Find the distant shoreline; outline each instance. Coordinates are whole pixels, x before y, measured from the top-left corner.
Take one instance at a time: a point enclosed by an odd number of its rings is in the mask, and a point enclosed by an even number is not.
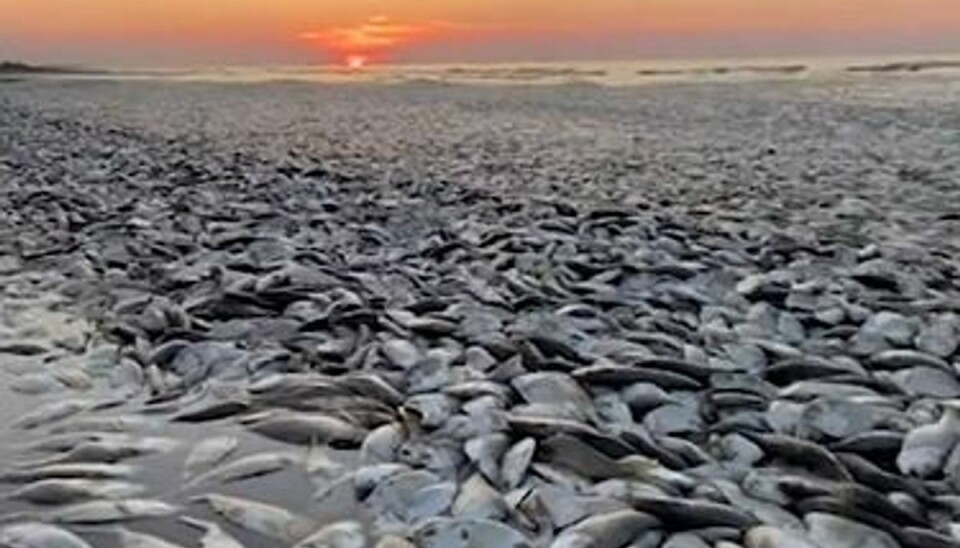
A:
[[[861,72],[884,73],[907,72],[919,72],[931,70],[960,69],[960,60],[956,61],[949,61],[933,60],[931,61],[901,62],[871,65],[856,65],[847,67],[847,72]]]
[[[71,67],[45,66],[12,61],[0,62],[0,75],[68,75],[75,74],[79,75],[102,74],[106,74],[110,71]]]
[[[358,71],[332,65],[259,67],[226,66],[201,69],[126,68],[108,69],[32,64],[16,61],[0,62],[0,83],[27,79],[62,78],[149,79],[183,81],[242,82],[292,82],[405,84],[409,83],[482,85],[580,85],[589,84],[619,86],[645,85],[652,82],[687,81],[801,80],[827,77],[892,76],[960,71],[960,55],[942,57],[834,59],[828,62],[814,59],[722,60],[649,62],[643,61],[517,63],[412,65],[403,63],[376,65]]]

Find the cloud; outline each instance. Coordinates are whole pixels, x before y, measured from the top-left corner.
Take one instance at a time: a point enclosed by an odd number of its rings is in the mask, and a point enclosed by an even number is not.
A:
[[[394,22],[385,16],[374,16],[359,25],[334,27],[305,32],[300,34],[301,39],[312,41],[339,55],[358,54],[374,54],[385,53],[413,43],[436,39],[465,28],[461,25],[440,21],[435,21],[413,24],[403,24]]]

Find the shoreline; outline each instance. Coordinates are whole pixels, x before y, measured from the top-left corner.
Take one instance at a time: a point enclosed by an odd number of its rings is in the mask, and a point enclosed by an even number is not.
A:
[[[905,56],[821,57],[789,57],[766,59],[740,59],[583,62],[533,62],[458,64],[402,64],[373,66],[362,69],[352,69],[335,65],[299,66],[238,66],[179,68],[115,68],[108,70],[33,66],[14,63],[0,66],[0,76],[7,74],[23,77],[132,81],[143,80],[174,82],[276,83],[289,82],[306,82],[324,84],[378,84],[382,85],[415,84],[493,86],[544,86],[589,85],[618,88],[641,87],[653,84],[684,82],[702,84],[725,82],[746,82],[857,79],[880,76],[905,78],[929,75],[952,76],[960,69],[960,54]]]

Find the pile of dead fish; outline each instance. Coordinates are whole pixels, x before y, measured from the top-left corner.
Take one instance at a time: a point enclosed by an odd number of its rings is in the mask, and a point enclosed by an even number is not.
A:
[[[196,143],[182,144],[8,108],[0,116],[0,217],[5,269],[56,273],[60,289],[98,329],[85,347],[73,351],[71,384],[56,376],[57,360],[43,362],[51,382],[34,381],[32,392],[52,396],[8,427],[32,436],[0,476],[10,508],[0,520],[0,547],[90,547],[93,538],[127,547],[197,546],[680,547],[960,547],[960,292],[957,256],[923,256],[887,242],[865,247],[794,239],[780,234],[637,211],[505,198],[447,184],[379,184],[335,176],[303,158],[278,166]],[[314,483],[312,501],[296,508],[265,502],[257,490],[220,492],[294,468]],[[144,463],[179,458],[162,490],[141,483]],[[0,360],[42,356],[49,349],[2,340]],[[258,438],[280,443],[287,451],[242,453]],[[321,519],[336,508],[355,508],[346,519]],[[175,524],[197,533],[161,540]],[[191,443],[177,436],[188,431],[203,433]]]

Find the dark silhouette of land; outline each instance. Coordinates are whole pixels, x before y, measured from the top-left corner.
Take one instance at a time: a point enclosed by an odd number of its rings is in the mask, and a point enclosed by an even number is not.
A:
[[[937,70],[960,69],[960,61],[946,61],[933,60],[929,61],[901,62],[873,65],[863,65],[851,66],[846,69],[850,72],[862,72],[883,73],[906,72],[918,72],[930,70]]]
[[[36,65],[13,61],[2,61],[0,64],[0,75],[33,75],[56,74],[91,74],[100,73],[104,71],[73,67],[65,67]]]

